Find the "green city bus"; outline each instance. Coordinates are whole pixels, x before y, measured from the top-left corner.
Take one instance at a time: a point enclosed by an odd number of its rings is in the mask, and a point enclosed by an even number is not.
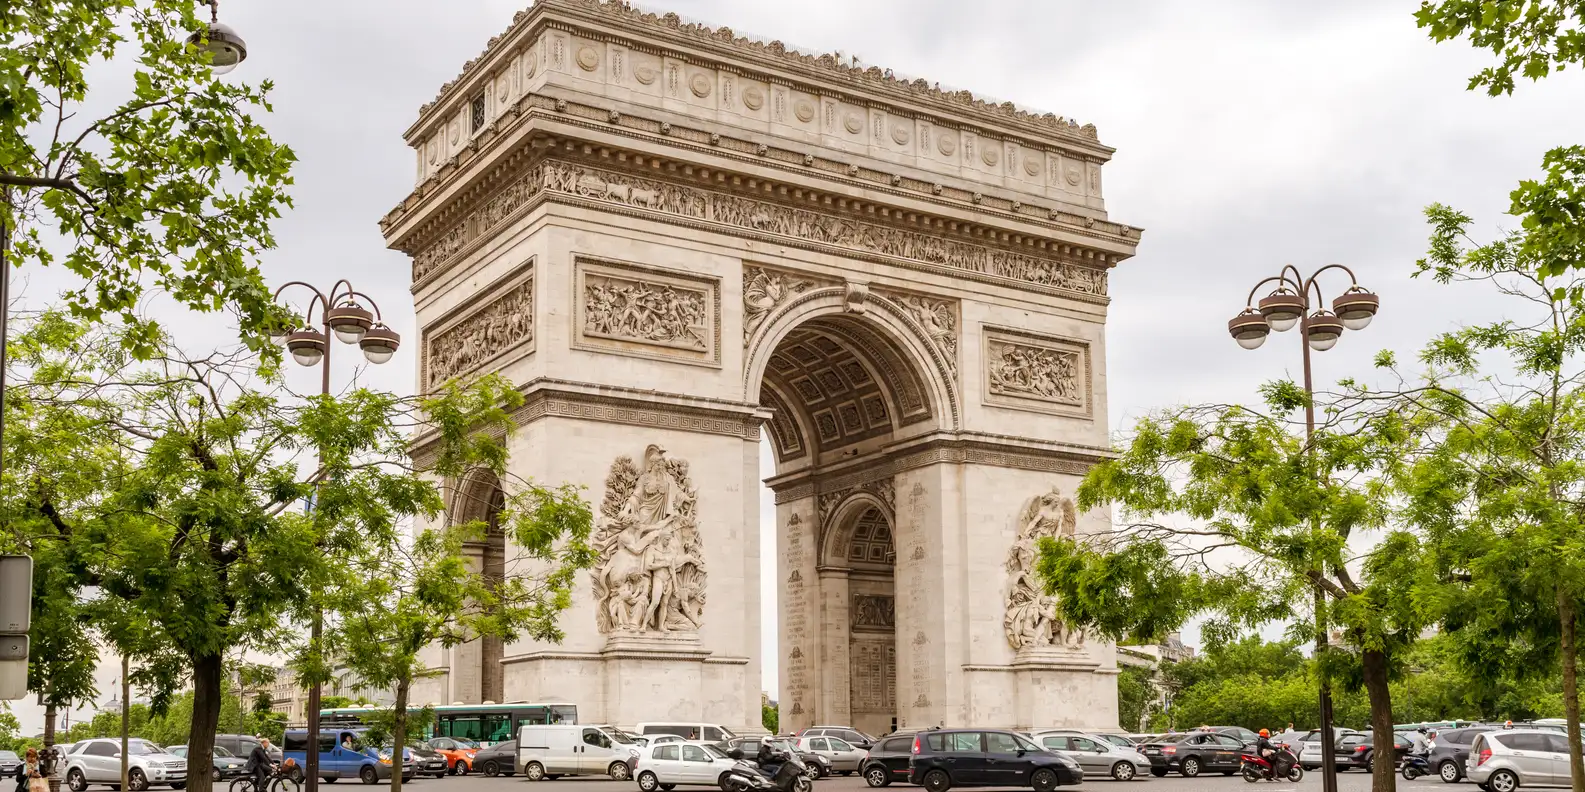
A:
[[[502,704],[458,704],[433,706],[435,717],[431,736],[464,739],[485,746],[514,739],[521,725],[578,724],[577,705],[569,703],[506,703]],[[388,711],[388,708],[372,707],[327,708],[320,711],[321,724],[339,727],[357,727],[365,725],[365,717],[370,714]],[[422,708],[412,707],[409,712],[418,712]]]

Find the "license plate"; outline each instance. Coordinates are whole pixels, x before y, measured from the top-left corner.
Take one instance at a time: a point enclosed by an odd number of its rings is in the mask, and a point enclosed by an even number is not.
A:
[[[1160,753],[1159,749],[1149,748],[1144,750],[1144,754],[1151,755],[1157,755]]]

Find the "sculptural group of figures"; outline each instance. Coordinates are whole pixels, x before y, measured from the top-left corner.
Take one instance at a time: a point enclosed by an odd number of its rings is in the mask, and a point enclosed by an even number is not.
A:
[[[1078,646],[1085,642],[1081,631],[1067,629],[1056,615],[1057,603],[1036,577],[1034,568],[1040,539],[1048,537],[1075,537],[1077,528],[1077,510],[1072,499],[1063,496],[1059,490],[1054,490],[1031,499],[1020,514],[1018,536],[1009,552],[1006,567],[1011,576],[1004,627],[1010,645],[1016,650],[1032,647],[1061,645]]]
[[[696,513],[697,495],[689,480],[687,462],[668,458],[661,446],[651,445],[646,449],[642,471],[626,456],[617,459],[609,475],[595,546],[602,559],[593,573],[593,593],[598,604],[597,621],[600,631],[654,632],[695,631],[701,626],[705,597],[706,572]]]
[[[1078,377],[1076,353],[1010,344],[993,344],[991,349],[990,376],[993,393],[1031,396],[1048,400],[1081,403],[1084,395]]]
[[[703,333],[706,319],[705,297],[702,293],[661,285],[607,278],[590,277],[587,288],[585,315],[585,332],[598,335],[654,341],[696,349],[707,349],[708,342]]]

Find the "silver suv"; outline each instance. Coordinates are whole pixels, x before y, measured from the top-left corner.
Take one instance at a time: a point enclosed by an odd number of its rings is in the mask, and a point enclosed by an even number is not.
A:
[[[1566,738],[1554,731],[1537,729],[1515,729],[1488,732],[1478,735],[1471,745],[1466,765],[1466,774],[1473,782],[1492,792],[1514,792],[1519,786],[1570,786],[1571,781]]]
[[[92,739],[75,744],[65,758],[65,773],[68,786],[74,792],[84,792],[90,784],[120,785],[120,739]],[[179,789],[186,785],[187,771],[187,759],[166,753],[163,748],[143,739],[128,740],[129,792],[142,792],[152,785],[164,785]]]

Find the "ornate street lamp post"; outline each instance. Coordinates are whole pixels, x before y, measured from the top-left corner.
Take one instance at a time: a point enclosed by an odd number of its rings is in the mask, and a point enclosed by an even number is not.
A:
[[[322,396],[330,394],[331,336],[346,344],[356,344],[370,363],[381,364],[390,361],[400,344],[400,336],[384,324],[374,301],[352,287],[349,281],[343,279],[335,283],[328,295],[307,283],[292,280],[275,291],[275,298],[279,302],[282,291],[294,286],[307,289],[313,294],[297,328],[283,328],[272,333],[272,340],[285,346],[295,362],[305,367],[321,366]],[[308,792],[317,792],[319,776],[319,739],[322,686],[317,679],[310,689],[306,712],[308,725],[305,777]],[[319,652],[322,629],[322,611],[316,606],[310,637],[315,653]],[[316,328],[314,318],[317,307],[319,320]],[[358,300],[369,304],[365,309]],[[399,773],[400,757],[396,761]]]
[[[1342,265],[1334,264],[1321,267],[1306,279],[1293,265],[1285,265],[1278,275],[1261,280],[1249,293],[1245,309],[1228,322],[1230,334],[1241,347],[1252,350],[1260,347],[1272,331],[1285,332],[1298,326],[1300,331],[1304,390],[1306,394],[1306,446],[1312,444],[1315,424],[1311,356],[1311,349],[1320,352],[1333,348],[1345,330],[1364,330],[1380,309],[1377,295],[1359,286],[1353,271]],[[1334,754],[1333,708],[1329,682],[1323,670],[1320,676],[1319,697],[1323,792],[1337,792],[1336,764],[1331,760]],[[1351,286],[1332,301],[1332,308],[1328,310],[1317,280],[1323,273],[1334,269],[1348,274]],[[1319,663],[1328,645],[1327,628],[1324,617],[1324,592],[1317,586],[1315,594],[1316,624],[1316,657]],[[1254,300],[1257,292],[1268,283],[1277,283],[1276,288],[1256,304]]]

